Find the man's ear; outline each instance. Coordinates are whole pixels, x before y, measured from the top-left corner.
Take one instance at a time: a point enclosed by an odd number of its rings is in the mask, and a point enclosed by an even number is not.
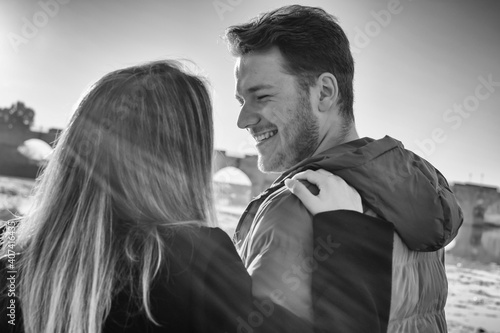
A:
[[[332,106],[337,105],[339,96],[338,89],[338,84],[336,79],[334,75],[330,73],[326,72],[318,76],[317,82],[317,86],[319,89],[319,95],[318,108],[320,112],[326,112],[330,110]]]

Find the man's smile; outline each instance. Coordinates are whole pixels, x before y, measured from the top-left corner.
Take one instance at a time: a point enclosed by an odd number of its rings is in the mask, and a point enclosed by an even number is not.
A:
[[[252,134],[257,143],[260,143],[265,141],[272,137],[278,133],[278,130],[269,130],[271,131],[262,132],[258,134]]]

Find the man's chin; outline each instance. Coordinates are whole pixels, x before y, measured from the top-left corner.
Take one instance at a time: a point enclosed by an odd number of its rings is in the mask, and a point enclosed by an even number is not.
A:
[[[259,154],[258,157],[258,168],[261,172],[266,173],[279,173],[277,174],[284,172],[287,168],[282,165],[284,164],[279,162],[281,161],[274,160],[267,157],[265,157]]]

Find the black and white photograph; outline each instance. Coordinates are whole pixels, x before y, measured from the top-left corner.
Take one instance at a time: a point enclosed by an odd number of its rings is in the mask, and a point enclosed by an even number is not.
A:
[[[0,333],[140,333],[145,332],[206,333],[500,333],[500,2],[496,0],[254,0],[0,0]]]

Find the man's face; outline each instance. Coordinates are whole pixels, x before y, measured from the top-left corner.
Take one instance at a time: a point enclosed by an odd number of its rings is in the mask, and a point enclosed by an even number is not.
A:
[[[246,128],[254,138],[259,155],[259,169],[264,172],[282,172],[312,155],[317,148],[319,136],[318,121],[312,110],[308,92],[302,90],[298,86],[296,77],[285,73],[282,66],[284,60],[278,48],[273,48],[267,51],[247,54],[238,58],[236,66],[236,97],[242,106],[238,120],[238,126],[242,129]]]

